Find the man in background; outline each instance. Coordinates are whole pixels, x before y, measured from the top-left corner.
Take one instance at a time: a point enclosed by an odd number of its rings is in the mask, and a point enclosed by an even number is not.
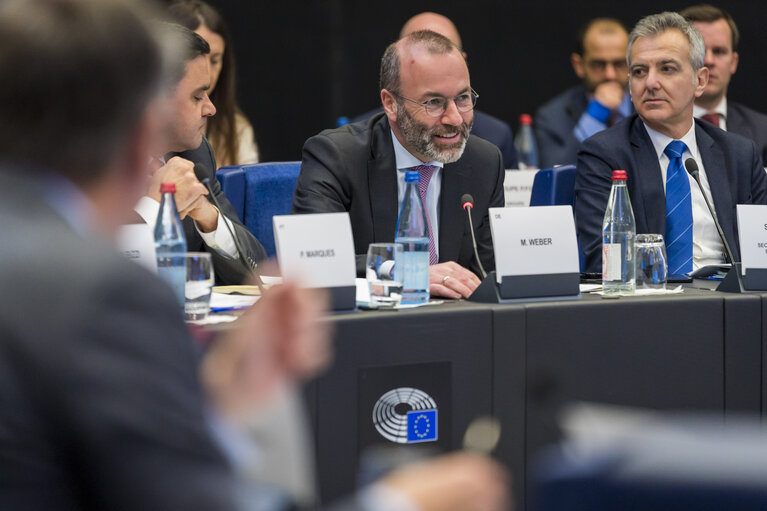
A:
[[[631,100],[627,91],[628,75],[626,61],[628,35],[621,22],[610,18],[598,18],[588,22],[579,32],[577,40],[577,51],[571,55],[571,65],[582,83],[565,91],[539,108],[534,117],[534,130],[538,146],[541,168],[547,168],[555,165],[575,163],[579,146],[582,141],[623,119],[632,112]]]
[[[694,117],[704,119],[727,131],[739,134],[754,141],[757,145],[763,160],[767,162],[767,116],[727,98],[727,93],[730,81],[737,70],[739,60],[738,47],[740,35],[737,27],[731,15],[722,9],[706,4],[702,4],[686,8],[680,12],[702,35],[706,45],[705,65],[709,70],[709,81],[701,96],[695,100]]]
[[[230,202],[223,193],[215,176],[216,164],[211,146],[203,135],[208,119],[217,112],[207,93],[210,87],[209,63],[206,55],[211,51],[208,43],[201,37],[187,28],[171,23],[157,23],[157,29],[176,41],[184,50],[183,66],[173,75],[175,84],[164,100],[168,103],[160,106],[170,108],[174,112],[170,120],[165,144],[149,160],[151,180],[147,194],[137,203],[136,211],[147,224],[154,226],[159,210],[161,182],[172,182],[176,184],[176,201],[182,221],[189,251],[207,251],[212,255],[216,280],[222,284],[241,284],[256,265],[267,257],[264,248],[239,219]],[[207,178],[222,210],[218,210],[210,198],[208,189],[201,181]],[[241,261],[232,233],[236,236],[247,260]]]
[[[505,122],[484,112],[474,109],[474,124],[472,130],[473,134],[494,144],[501,150],[505,169],[515,169],[519,167],[517,154],[514,144],[512,131],[509,125]],[[467,52],[463,50],[461,37],[454,23],[448,18],[440,14],[432,12],[424,12],[411,17],[403,26],[399,35],[400,39],[414,32],[422,30],[430,30],[446,37],[459,49],[464,58],[468,58]],[[382,112],[381,107],[352,119],[352,123],[367,119],[376,114]]]

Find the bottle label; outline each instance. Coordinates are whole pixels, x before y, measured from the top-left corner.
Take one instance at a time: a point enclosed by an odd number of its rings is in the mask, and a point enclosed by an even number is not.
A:
[[[603,280],[606,281],[622,280],[622,263],[621,259],[622,251],[622,245],[619,243],[603,243]]]

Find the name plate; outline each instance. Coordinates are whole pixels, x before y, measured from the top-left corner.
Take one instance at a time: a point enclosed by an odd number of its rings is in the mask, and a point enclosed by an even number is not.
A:
[[[144,266],[151,271],[157,273],[157,264],[153,230],[148,224],[131,224],[121,226],[117,233],[116,240],[116,246],[117,250],[130,259]]]
[[[284,277],[296,281],[304,287],[319,288],[351,288],[352,309],[354,305],[356,271],[353,238],[348,212],[335,213],[292,215],[277,215],[272,218],[277,256],[281,271]]]
[[[767,205],[737,205],[737,214],[739,233],[741,264],[744,280],[745,289],[762,290],[767,289]]]
[[[527,208],[490,208],[489,212],[496,267],[496,279],[500,287],[501,298],[512,298],[579,295],[579,264],[577,242],[572,208],[568,205]]]
[[[524,170],[505,170],[504,189],[505,207],[529,207],[533,184],[538,169]]]

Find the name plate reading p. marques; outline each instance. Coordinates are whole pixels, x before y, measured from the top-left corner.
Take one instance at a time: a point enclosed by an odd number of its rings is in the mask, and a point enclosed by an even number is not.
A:
[[[354,287],[356,274],[354,247],[350,221],[348,213],[337,213],[310,214],[298,215],[277,215],[273,217],[273,222],[276,250],[281,271],[286,279],[297,281],[301,286],[315,288]]]
[[[578,294],[579,262],[574,220],[571,206],[542,206],[523,208],[490,208],[489,212],[496,267],[496,280],[501,286],[501,295],[514,296],[541,296],[552,295],[543,288],[548,288],[562,295]]]
[[[746,205],[738,204],[737,209],[742,274],[745,276],[744,285],[747,289],[760,290],[767,289],[767,205]]]

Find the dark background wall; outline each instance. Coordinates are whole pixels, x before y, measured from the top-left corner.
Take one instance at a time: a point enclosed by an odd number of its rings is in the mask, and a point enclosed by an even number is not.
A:
[[[515,130],[519,113],[533,112],[542,103],[577,80],[569,63],[575,32],[582,23],[595,16],[614,16],[630,27],[643,15],[687,7],[691,2],[647,0],[630,2],[595,0],[588,1],[532,0],[501,1],[487,0],[440,1],[402,0],[367,2],[355,0],[273,0],[269,2],[238,0],[207,0],[224,14],[233,33],[238,69],[240,105],[254,125],[264,161],[300,159],[304,139],[326,128],[333,127],[338,116],[354,116],[378,106],[378,62],[386,46],[396,38],[402,24],[412,15],[429,9],[444,14],[456,22],[468,55],[473,87],[480,93],[479,108],[510,123]],[[741,30],[740,67],[731,85],[729,97],[767,113],[767,96],[763,92],[767,55],[767,31],[763,30],[767,1],[732,1],[718,4],[732,13]]]

